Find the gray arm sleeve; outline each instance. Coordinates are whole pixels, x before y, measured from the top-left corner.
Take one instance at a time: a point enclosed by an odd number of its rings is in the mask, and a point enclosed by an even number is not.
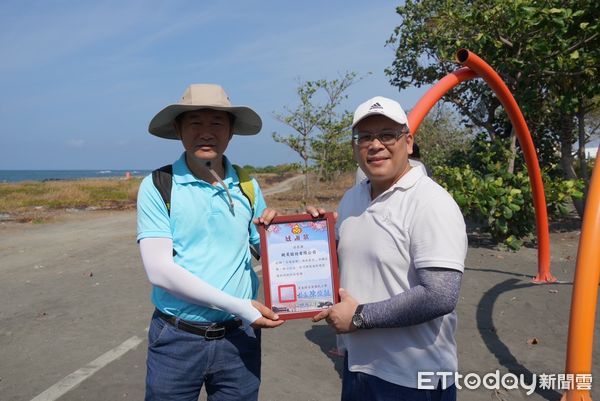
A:
[[[365,322],[365,328],[381,328],[402,327],[420,324],[452,312],[456,306],[458,300],[462,278],[462,272],[455,270],[443,268],[422,268],[417,270],[417,275],[420,283],[416,286],[405,292],[396,295],[386,300],[374,303],[365,304],[362,312]]]

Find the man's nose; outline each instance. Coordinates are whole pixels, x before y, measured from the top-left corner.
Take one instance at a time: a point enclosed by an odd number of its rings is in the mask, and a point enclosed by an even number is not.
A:
[[[214,130],[211,129],[210,126],[203,126],[198,128],[196,135],[197,138],[208,138],[206,139],[214,138]]]
[[[369,143],[368,149],[377,149],[385,147],[380,140],[381,139],[377,136],[375,136]]]

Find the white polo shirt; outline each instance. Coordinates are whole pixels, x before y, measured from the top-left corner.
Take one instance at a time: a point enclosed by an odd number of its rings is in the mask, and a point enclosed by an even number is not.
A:
[[[339,216],[336,228],[341,286],[362,304],[381,301],[408,290],[418,284],[415,268],[440,267],[463,271],[467,248],[467,240],[464,220],[459,208],[448,192],[428,177],[418,168],[412,168],[396,184],[375,199],[371,201],[369,181],[363,181],[346,192],[339,206]],[[417,388],[418,372],[458,371],[455,336],[456,314],[454,312],[424,323],[407,327],[360,330],[342,336],[342,341],[348,352],[349,369],[366,373],[402,386]],[[437,385],[437,379],[430,384]]]

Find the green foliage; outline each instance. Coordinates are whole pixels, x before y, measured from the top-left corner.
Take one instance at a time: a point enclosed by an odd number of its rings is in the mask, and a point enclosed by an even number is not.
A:
[[[522,239],[532,234],[535,225],[529,185],[527,176],[521,173],[513,174],[506,173],[499,177],[492,174],[483,175],[467,165],[463,167],[446,167],[440,166],[433,169],[437,181],[449,191],[461,209],[466,219],[483,225],[485,231],[489,233],[496,242],[502,243],[513,249],[518,249],[522,244]]]
[[[438,105],[425,118],[421,124],[415,136],[415,141],[419,146],[423,162],[430,167],[445,165],[447,161],[453,154],[463,151],[467,148],[471,136],[470,131],[462,127],[456,122],[452,112],[442,105]]]
[[[501,139],[487,142],[485,134],[480,134],[474,140],[472,146],[463,152],[456,152],[447,165],[434,167],[434,175],[437,182],[449,191],[461,209],[466,219],[480,225],[483,231],[488,232],[495,241],[505,245],[511,249],[518,249],[526,239],[534,234],[535,224],[535,215],[530,182],[526,171],[508,172],[506,160],[507,150]],[[571,197],[581,198],[583,185],[582,180],[566,180],[559,178],[551,178],[550,169],[545,169],[542,174],[549,217],[558,218],[568,212],[567,205]]]
[[[584,195],[584,191],[585,183],[580,179],[560,179],[562,178],[551,179],[548,174],[543,174],[544,180],[544,187],[548,212],[550,218],[557,218],[566,215],[568,211],[567,205],[571,198],[578,199],[582,199]]]
[[[596,0],[550,0],[546,1],[526,0],[505,1],[501,0],[408,0],[396,10],[401,20],[387,44],[395,46],[396,56],[392,66],[386,70],[393,84],[401,89],[432,84],[458,67],[454,60],[454,54],[460,48],[466,48],[478,54],[498,72],[513,94],[524,114],[532,133],[541,165],[548,166],[561,162],[561,176],[570,179],[578,178],[573,167],[573,146],[577,138],[576,124],[584,124],[586,114],[597,108],[600,90],[600,3]],[[492,138],[509,136],[512,127],[496,96],[482,80],[470,80],[449,93],[443,98],[459,110],[467,122],[484,130]]]
[[[313,166],[321,179],[330,180],[340,173],[354,167],[350,139],[351,115],[346,111],[338,111],[341,102],[347,97],[345,93],[349,87],[358,81],[357,74],[352,72],[348,72],[338,79],[300,82],[297,91],[300,103],[295,109],[286,108],[286,114],[275,113],[276,118],[291,129],[291,132],[284,135],[274,132],[273,139],[288,146],[298,154],[302,160],[302,172],[305,176],[303,202],[309,197],[308,180],[308,172]]]
[[[340,116],[330,121],[327,121],[320,125],[320,132],[315,138],[311,140],[312,158],[315,163],[315,168],[321,180],[330,181],[338,177],[340,173],[356,169],[356,164],[353,158],[353,153],[351,143],[351,130],[352,114],[346,111]]]

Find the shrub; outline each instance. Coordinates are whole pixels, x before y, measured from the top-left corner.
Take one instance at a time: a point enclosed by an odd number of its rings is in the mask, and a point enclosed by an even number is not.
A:
[[[512,249],[518,249],[522,244],[524,239],[532,235],[535,227],[535,218],[532,192],[528,176],[522,172],[511,174],[506,172],[501,175],[488,174],[483,176],[468,165],[462,168],[456,167],[434,167],[434,173],[437,181],[450,192],[461,209],[465,218],[481,225],[483,230],[489,233],[496,242],[503,244]],[[580,198],[583,194],[582,189],[584,184],[579,180],[565,180],[557,179],[551,180],[547,174],[543,174],[544,187],[549,218],[556,218],[569,213],[566,205],[570,203],[570,197]]]

